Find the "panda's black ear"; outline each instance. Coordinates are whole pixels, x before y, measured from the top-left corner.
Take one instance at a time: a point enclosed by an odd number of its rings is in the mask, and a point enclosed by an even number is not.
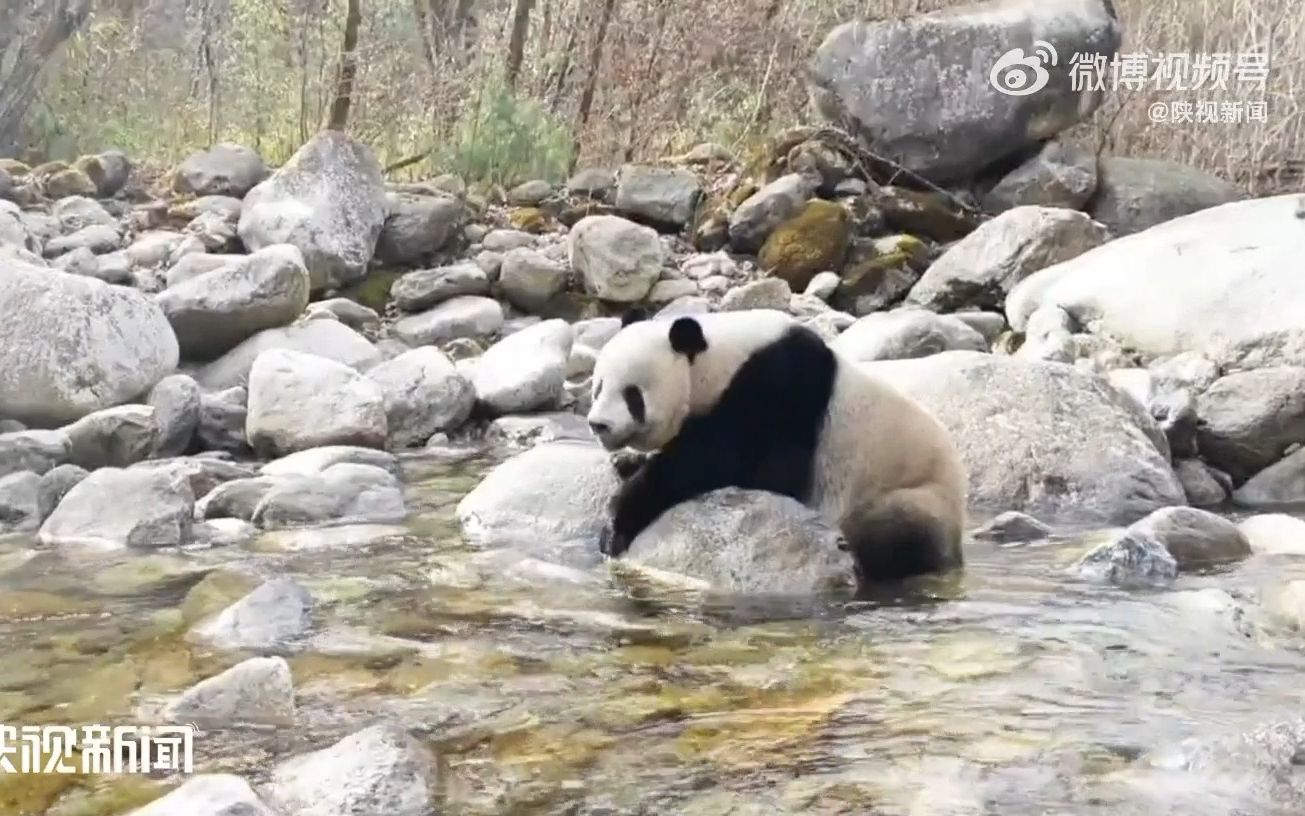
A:
[[[697,354],[707,349],[707,342],[699,322],[691,317],[686,316],[676,319],[671,325],[669,331],[669,338],[673,351],[688,356],[691,362]]]
[[[622,316],[621,323],[622,328],[634,323],[646,320],[648,316],[646,311],[639,307],[633,307],[625,312]]]

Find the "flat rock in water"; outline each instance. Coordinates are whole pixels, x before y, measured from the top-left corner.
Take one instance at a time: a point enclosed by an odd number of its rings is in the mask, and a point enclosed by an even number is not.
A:
[[[437,781],[435,760],[428,750],[397,725],[379,724],[355,733],[324,749],[292,758],[275,767],[268,782],[262,789],[263,796],[277,811],[305,816],[361,816],[365,814],[392,816],[431,816],[436,810],[432,803]]]
[[[70,489],[40,528],[39,539],[46,546],[64,546],[108,550],[127,547],[150,548],[177,546],[188,543],[193,519],[194,497],[187,480],[161,469],[128,469],[102,468],[91,473]]]
[[[518,413],[554,408],[560,403],[574,337],[572,327],[563,320],[549,320],[510,335],[494,345],[477,361],[472,381],[477,399],[499,414]]]
[[[974,539],[993,541],[999,543],[1018,543],[1035,541],[1047,538],[1052,535],[1052,529],[1031,516],[1017,511],[1007,511],[991,519],[971,534]]]
[[[1125,535],[1149,539],[1159,544],[1172,555],[1178,567],[1185,570],[1210,566],[1239,560],[1249,556],[1252,551],[1249,541],[1236,524],[1218,515],[1192,507],[1169,507],[1160,509],[1133,524],[1125,531]]]
[[[1305,365],[1305,287],[1300,287],[1296,269],[1305,252],[1305,223],[1300,216],[1299,195],[1293,194],[1231,203],[1203,210],[1115,240],[1032,275],[1013,289],[1004,306],[1012,328],[1023,332],[1031,314],[1043,307],[1059,307],[1098,334],[1107,336],[1147,358],[1173,357],[1184,352],[1196,352],[1224,369],[1247,369],[1275,365]]]
[[[196,503],[196,517],[203,520],[224,519],[235,519],[247,522],[253,518],[254,512],[267,494],[279,481],[278,477],[261,476],[231,480],[215,487]]]
[[[1276,513],[1256,515],[1242,521],[1238,526],[1249,542],[1253,552],[1261,554],[1282,555],[1305,555],[1305,520],[1289,515]]]
[[[162,715],[169,722],[196,723],[208,722],[227,727],[235,723],[283,724],[292,723],[295,715],[294,692],[290,668],[283,657],[254,657],[241,662],[221,673],[200,682],[167,704]]]
[[[1164,586],[1173,582],[1178,573],[1178,566],[1174,558],[1157,539],[1152,536],[1126,533],[1114,541],[1099,545],[1085,555],[1074,567],[1075,573],[1083,579],[1098,583],[1108,583],[1123,587]]]
[[[585,441],[593,441],[593,436],[583,416],[569,411],[517,416],[503,416],[492,421],[485,432],[485,439],[488,443],[523,449],[542,443],[567,439]]]
[[[969,500],[976,511],[1020,510],[1051,523],[1128,524],[1161,507],[1186,504],[1183,489],[1160,447],[1165,439],[1148,415],[1102,379],[1060,364],[1041,363],[974,352],[954,351],[914,360],[896,360],[862,364],[865,370],[925,405],[951,432],[969,475]]]
[[[307,590],[288,578],[276,578],[266,582],[213,617],[194,626],[186,635],[189,641],[224,650],[242,650],[268,652],[281,649],[293,641],[307,634],[312,624],[313,598]]]
[[[499,464],[458,503],[456,514],[469,543],[488,548],[511,547],[542,560],[583,567],[599,563],[598,538],[607,521],[608,502],[619,484],[609,456],[598,444],[566,441],[540,444]]]
[[[0,289],[0,314],[7,316],[0,324],[0,415],[35,425],[56,425],[74,421],[96,410],[122,404],[143,394],[178,365],[179,353],[176,338],[161,310],[139,291],[0,258],[0,270],[5,282]]]
[[[383,394],[378,385],[345,365],[322,357],[274,348],[260,355],[251,368],[246,435],[253,450],[268,455],[280,455],[325,445],[354,445],[383,448],[388,431]]]
[[[406,514],[402,485],[394,475],[380,468],[359,464],[342,463],[328,467],[319,474],[309,476],[287,477],[276,481],[263,495],[252,515],[253,523],[263,529],[272,529],[332,524],[387,523],[402,521]]]
[[[305,353],[332,360],[358,370],[364,370],[381,361],[381,355],[375,346],[358,332],[337,321],[311,320],[280,328],[267,329],[252,336],[216,360],[195,372],[195,379],[207,391],[217,391],[247,384],[249,372],[256,358],[269,349],[281,349]]]
[[[239,226],[239,238],[252,252],[274,244],[291,243],[301,251],[314,291],[337,288],[363,279],[389,211],[381,169],[370,149],[339,131],[322,130],[299,149],[283,166],[245,195]]]
[[[294,246],[283,244],[265,247],[237,263],[229,264],[170,287],[154,297],[176,332],[183,358],[193,360],[213,360],[262,330],[288,325],[305,310],[309,296],[309,278],[301,252]]]
[[[841,123],[886,156],[938,183],[967,179],[985,167],[1072,127],[1100,105],[1103,94],[1083,93],[1076,87],[1069,55],[1077,53],[1112,56],[1120,45],[1121,29],[1112,6],[1083,0],[1009,0],[961,5],[927,14],[872,22],[851,22],[836,27],[827,35],[812,59],[809,78],[816,107],[827,120]],[[1045,42],[1055,49],[1059,60],[1041,60],[1030,44]],[[1017,61],[1021,58],[1036,61],[1037,71]],[[1023,52],[1010,51],[1018,44]]]
[[[382,469],[397,477],[400,475],[400,466],[395,454],[373,448],[345,445],[327,445],[293,453],[263,465],[259,471],[262,475],[275,477],[319,474],[334,465],[344,463],[366,465]]]
[[[814,511],[787,497],[727,488],[672,507],[637,537],[620,560],[705,581],[714,588],[731,592],[773,594],[810,594],[851,590],[856,585],[852,556],[841,548],[842,534]]]
[[[238,776],[227,774],[200,774],[189,778],[171,792],[140,808],[130,811],[128,816],[224,816],[276,816],[256,795],[247,782]]]

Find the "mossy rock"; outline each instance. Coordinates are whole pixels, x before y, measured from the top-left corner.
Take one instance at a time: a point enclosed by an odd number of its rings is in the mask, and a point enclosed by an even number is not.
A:
[[[99,190],[94,181],[84,171],[69,168],[45,177],[43,184],[45,194],[50,198],[55,200],[73,196],[82,196],[93,197],[98,195]]]
[[[510,224],[516,229],[533,234],[540,234],[548,230],[549,220],[546,214],[540,209],[536,207],[519,207],[510,211],[508,218]]]
[[[406,272],[401,269],[381,269],[372,271],[362,280],[341,291],[341,296],[373,310],[382,315],[391,299],[390,290],[394,282]]]
[[[963,210],[946,197],[938,193],[917,191],[896,187],[883,187],[876,194],[875,201],[889,227],[945,243],[963,238],[978,227],[983,220],[979,214]]]
[[[834,296],[832,306],[856,316],[861,316],[888,308],[901,301],[919,279],[928,260],[928,247],[922,240],[910,235],[894,235],[872,241],[860,239],[854,241],[841,277],[842,281]]]
[[[847,211],[836,203],[816,199],[808,202],[798,215],[779,226],[766,240],[759,255],[760,266],[771,275],[785,280],[793,291],[801,293],[815,275],[823,271],[839,271],[843,266],[852,231],[852,223]]]
[[[6,172],[11,176],[15,178],[20,178],[25,177],[31,173],[31,168],[26,164],[15,159],[0,159],[0,171]]]

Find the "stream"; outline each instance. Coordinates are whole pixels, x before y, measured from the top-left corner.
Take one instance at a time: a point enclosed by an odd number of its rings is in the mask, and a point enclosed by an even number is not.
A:
[[[1305,657],[1297,634],[1266,621],[1256,599],[1264,587],[1305,576],[1305,564],[1264,555],[1206,574],[1184,574],[1168,590],[1123,590],[1078,582],[1065,571],[1101,534],[1016,546],[970,543],[964,573],[906,598],[790,606],[707,597],[686,586],[623,586],[602,574],[479,552],[462,543],[452,510],[492,463],[484,458],[453,462],[404,457],[410,516],[406,529],[378,527],[269,533],[249,547],[142,553],[61,553],[34,550],[31,535],[0,540],[0,722],[30,724],[137,723],[142,709],[238,662],[244,655],[211,653],[185,642],[187,628],[250,591],[263,575],[288,574],[312,591],[317,603],[311,640],[289,653],[298,710],[294,727],[206,729],[195,738],[197,770],[240,773],[257,785],[277,760],[331,743],[381,716],[398,718],[437,751],[445,814],[774,814],[1211,816],[1300,814],[1301,802],[1274,769],[1231,760],[1185,770],[1185,740],[1218,741],[1300,715],[1305,698]],[[122,814],[159,794],[166,780],[143,777],[0,776],[0,814]]]

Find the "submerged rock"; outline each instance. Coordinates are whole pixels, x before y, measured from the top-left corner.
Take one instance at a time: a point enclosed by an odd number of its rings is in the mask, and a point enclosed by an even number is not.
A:
[[[975,539],[993,541],[999,543],[1015,543],[1035,541],[1045,539],[1052,535],[1052,529],[1031,516],[1017,511],[1008,511],[993,518],[971,534]]]
[[[172,722],[208,722],[227,727],[235,723],[284,724],[292,723],[295,715],[294,692],[289,664],[281,657],[255,657],[243,661],[215,676],[205,679],[183,693],[164,708],[163,717]]]
[[[1101,583],[1110,583],[1123,587],[1160,586],[1169,584],[1177,577],[1178,567],[1175,559],[1155,537],[1126,533],[1115,541],[1099,545],[1085,555],[1073,569],[1083,579]]]
[[[275,767],[261,793],[277,811],[305,816],[360,816],[367,814],[394,816],[430,816],[435,810],[432,804],[437,781],[434,756],[398,725],[379,724],[355,733],[324,749],[292,758]]]
[[[1251,547],[1246,537],[1234,523],[1218,515],[1192,507],[1170,507],[1160,509],[1133,524],[1125,531],[1125,535],[1151,540],[1160,545],[1172,555],[1178,567],[1183,570],[1204,567],[1238,560],[1251,555]]]
[[[247,782],[238,776],[227,774],[201,774],[189,778],[177,788],[143,807],[130,811],[129,816],[225,816],[276,816],[255,794]]]
[[[390,472],[369,465],[343,463],[330,466],[317,475],[289,477],[276,481],[262,496],[252,515],[252,522],[263,529],[272,529],[327,524],[383,523],[402,521],[406,514],[402,485]]]
[[[312,624],[313,599],[307,590],[288,578],[275,578],[264,583],[213,617],[198,624],[187,633],[187,640],[220,649],[269,652],[283,648],[293,641],[307,634]]]
[[[715,589],[743,593],[806,594],[848,590],[856,586],[851,555],[842,549],[842,534],[811,509],[788,497],[725,488],[671,508],[636,537],[621,561],[681,574],[708,582]]]

